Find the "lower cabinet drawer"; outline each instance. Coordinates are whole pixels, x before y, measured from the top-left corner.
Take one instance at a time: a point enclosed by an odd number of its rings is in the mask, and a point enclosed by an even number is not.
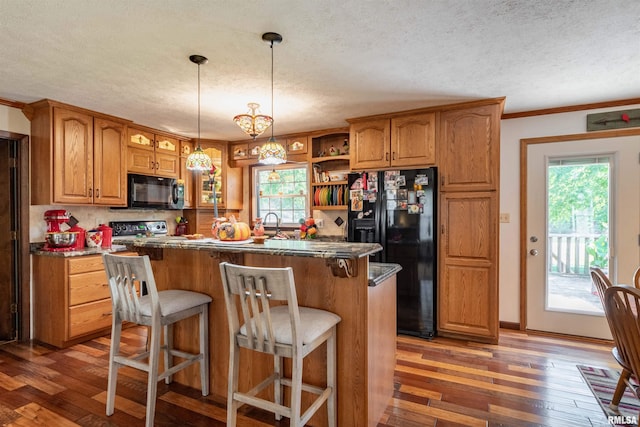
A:
[[[69,305],[72,306],[89,302],[102,300],[106,298],[110,298],[110,291],[105,272],[103,269],[98,271],[90,272],[79,274],[70,275],[68,283],[69,291]]]
[[[104,300],[73,306],[69,310],[69,339],[82,335],[92,333],[102,329],[107,329],[111,326],[112,318],[112,303],[110,298]]]

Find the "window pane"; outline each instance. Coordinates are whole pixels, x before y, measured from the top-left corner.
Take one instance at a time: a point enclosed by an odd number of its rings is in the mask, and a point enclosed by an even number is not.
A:
[[[306,206],[306,197],[297,197],[295,198],[294,199],[293,208],[299,211],[302,210],[303,212]]]
[[[287,226],[297,226],[299,219],[308,216],[308,200],[307,191],[309,185],[307,180],[308,174],[307,166],[289,165],[284,165],[280,167],[264,167],[256,168],[253,176],[255,189],[260,196],[256,207],[256,216],[264,218],[268,212],[274,212],[280,219],[281,224]],[[279,177],[278,181],[269,182],[269,176],[273,176],[273,170]],[[274,216],[269,216],[267,225],[272,226],[276,224]]]

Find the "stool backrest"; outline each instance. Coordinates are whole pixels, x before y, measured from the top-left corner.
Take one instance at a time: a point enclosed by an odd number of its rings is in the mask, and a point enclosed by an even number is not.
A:
[[[610,330],[617,348],[618,344],[618,341],[615,330],[612,324],[610,317],[607,313],[607,310],[605,302],[605,294],[607,289],[613,287],[612,283],[604,272],[600,269],[596,267],[592,267],[590,271],[592,283],[596,289],[600,298],[607,321],[609,324]]]
[[[614,286],[607,276],[601,269],[596,267],[591,267],[590,271],[592,283],[596,289],[600,298],[602,304],[604,309],[605,302],[604,298],[606,289]]]
[[[301,348],[302,340],[298,333],[300,329],[300,317],[292,268],[266,268],[241,266],[223,262],[220,267],[231,339],[237,339],[241,335],[245,335],[247,339],[243,340],[243,347],[263,352],[274,353],[276,344],[274,327],[272,322],[271,305],[278,302],[283,302],[287,303],[290,322],[292,342],[294,347]],[[241,334],[241,324],[245,323],[245,333]],[[240,310],[238,306],[236,301],[240,301]],[[242,320],[238,314],[242,312]]]
[[[605,306],[613,328],[617,337],[616,344],[619,352],[624,359],[629,365],[634,376],[640,375],[640,291],[634,287],[625,285],[619,285],[609,288],[605,293]]]
[[[151,298],[151,309],[152,317],[159,317],[161,314],[158,294],[150,261],[148,256],[120,256],[108,254],[103,254],[103,260],[111,294],[114,317],[117,314],[123,320],[140,324],[149,324],[149,318],[142,315],[141,311],[140,294],[144,289]]]

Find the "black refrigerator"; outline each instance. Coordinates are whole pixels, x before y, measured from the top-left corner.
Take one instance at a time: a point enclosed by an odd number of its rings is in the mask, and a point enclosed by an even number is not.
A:
[[[383,251],[373,255],[370,261],[401,264],[402,269],[397,276],[397,330],[399,334],[405,334],[428,338],[434,337],[436,333],[436,247],[436,167],[411,170],[394,170],[375,172],[351,173],[348,178],[349,198],[348,225],[348,240],[354,242],[377,242],[383,246]]]

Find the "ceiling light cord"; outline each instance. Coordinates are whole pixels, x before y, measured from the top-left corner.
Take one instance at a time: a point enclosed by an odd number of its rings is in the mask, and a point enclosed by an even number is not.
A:
[[[202,146],[201,145],[201,117],[200,119],[201,111],[201,105],[200,84],[200,63],[198,63],[197,71],[198,81],[198,117],[197,125],[198,133],[198,147]]]
[[[274,41],[272,40],[270,41],[271,57],[271,96],[272,118],[275,117],[274,112],[274,52],[273,47]],[[271,128],[271,133],[272,139],[274,136],[274,125],[275,119],[272,123]]]

